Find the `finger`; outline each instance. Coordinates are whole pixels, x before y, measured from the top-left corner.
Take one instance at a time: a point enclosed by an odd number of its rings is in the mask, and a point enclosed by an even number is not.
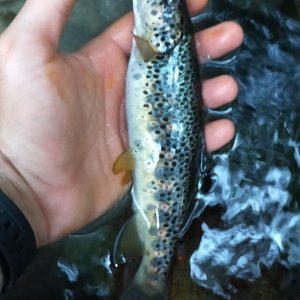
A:
[[[226,144],[231,141],[234,136],[235,132],[235,129],[233,123],[229,120],[223,119],[221,120],[214,121],[212,122],[207,124],[205,128],[205,132],[207,151],[210,152],[214,151],[220,148]]]
[[[127,14],[123,17],[114,23],[101,35],[93,40],[88,44],[86,48],[91,50],[91,52],[95,51],[98,52],[101,48],[103,43],[107,40],[112,40],[123,50],[126,55],[130,54],[132,43],[132,35],[134,24],[133,12]]]
[[[128,55],[130,54],[132,42],[132,33],[134,25],[133,13],[129,13],[117,21],[107,29],[104,33],[93,40],[83,49],[84,52],[88,52],[91,56],[94,56],[96,51],[99,51],[99,48],[102,46],[106,39],[111,39]],[[187,0],[187,4],[190,10],[191,14],[195,14],[205,7],[207,3],[207,0]]]
[[[19,13],[8,29],[13,30],[21,36],[21,38],[28,38],[32,40],[41,40],[49,42],[55,47],[57,46],[61,33],[65,24],[74,5],[74,0],[27,0]]]
[[[236,98],[238,91],[238,86],[236,81],[230,76],[226,75],[223,75],[218,77],[204,81],[202,87],[202,93],[204,102],[207,107],[212,108],[217,108],[227,104],[234,100]]]
[[[187,4],[191,15],[194,15],[200,12],[207,4],[208,0],[186,0],[186,2]]]
[[[240,46],[243,40],[243,31],[240,25],[236,23],[231,21],[227,21],[197,33],[196,36],[196,46],[198,55],[202,61],[218,58],[223,56],[232,51]]]

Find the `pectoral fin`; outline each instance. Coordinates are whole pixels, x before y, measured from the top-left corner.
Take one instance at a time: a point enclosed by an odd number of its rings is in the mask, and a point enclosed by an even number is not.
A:
[[[113,166],[113,172],[115,175],[125,172],[124,176],[121,183],[123,184],[121,185],[127,185],[132,179],[131,171],[134,169],[134,159],[130,150],[128,150],[124,152],[118,157]]]
[[[143,38],[136,35],[133,35],[138,48],[144,60],[148,61],[154,59],[158,53],[155,51],[149,42],[149,41]]]
[[[121,184],[124,185],[126,185],[130,183],[132,179],[132,173],[129,171],[125,173],[122,179],[122,180]]]
[[[116,160],[113,166],[113,171],[115,175],[116,175],[122,172],[132,171],[134,168],[134,159],[130,150],[126,150],[128,151],[123,152]]]

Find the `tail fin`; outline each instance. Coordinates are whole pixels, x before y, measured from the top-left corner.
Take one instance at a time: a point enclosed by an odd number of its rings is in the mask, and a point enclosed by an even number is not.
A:
[[[166,293],[165,283],[160,281],[156,282],[155,286],[150,285],[151,279],[150,274],[147,273],[145,268],[148,264],[147,255],[145,256],[143,244],[139,239],[137,228],[136,215],[129,220],[127,222],[120,231],[115,243],[113,254],[114,265],[118,266],[122,265],[122,262],[125,258],[125,268],[127,269],[122,279],[123,283],[126,287],[123,286],[124,292],[119,298],[119,300],[167,300]]]

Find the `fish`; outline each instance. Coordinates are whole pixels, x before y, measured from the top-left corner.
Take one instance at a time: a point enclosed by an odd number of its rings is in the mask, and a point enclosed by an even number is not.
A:
[[[133,0],[133,6],[135,23],[132,47],[126,79],[126,109],[128,130],[129,148],[123,157],[130,160],[133,170],[133,186],[131,192],[136,213],[135,222],[139,238],[144,244],[144,254],[139,268],[134,279],[134,284],[140,288],[149,298],[163,294],[166,289],[167,277],[177,241],[186,225],[191,208],[198,190],[198,183],[205,170],[205,144],[203,130],[203,105],[201,99],[200,74],[191,21],[185,0]]]

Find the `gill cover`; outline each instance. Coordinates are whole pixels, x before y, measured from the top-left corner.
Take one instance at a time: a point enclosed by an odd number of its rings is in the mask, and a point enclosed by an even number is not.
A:
[[[181,0],[133,0],[133,6],[135,18],[135,28],[134,35],[148,42],[153,51],[158,54],[163,54],[170,53],[179,42],[183,35],[182,28],[184,28],[185,16],[183,15],[186,10],[182,8],[185,6],[185,1]]]

